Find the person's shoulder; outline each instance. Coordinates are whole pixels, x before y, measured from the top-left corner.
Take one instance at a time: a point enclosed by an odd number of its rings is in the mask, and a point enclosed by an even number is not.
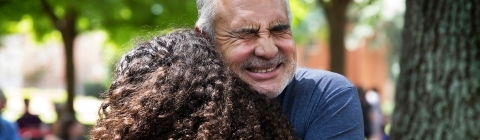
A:
[[[4,119],[4,118],[0,116],[0,124],[4,124],[6,122],[10,122]]]
[[[300,83],[302,83],[302,81],[313,81],[319,85],[323,85],[329,87],[343,88],[347,88],[354,87],[354,85],[344,76],[343,75],[328,71],[324,70],[308,68],[304,67],[298,67],[295,73],[295,80],[299,82]]]
[[[4,125],[8,125],[8,127],[11,127],[13,129],[15,125],[15,123],[7,120],[2,117],[0,117],[0,124]]]

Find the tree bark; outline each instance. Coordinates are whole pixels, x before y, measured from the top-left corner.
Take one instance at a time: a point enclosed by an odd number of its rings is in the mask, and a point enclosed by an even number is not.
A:
[[[329,31],[330,61],[330,71],[344,75],[345,70],[345,45],[344,40],[345,34],[346,14],[347,8],[351,0],[332,0],[330,1],[318,0],[319,4],[324,9],[327,18],[327,22],[329,26]]]
[[[480,139],[480,19],[480,1],[476,0],[406,0],[405,23],[403,33],[403,45],[401,49],[400,64],[401,68],[396,90],[395,101],[395,108],[392,118],[392,125],[390,133],[390,139]]]

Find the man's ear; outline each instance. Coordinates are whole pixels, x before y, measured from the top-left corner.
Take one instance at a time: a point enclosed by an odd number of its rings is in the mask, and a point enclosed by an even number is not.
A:
[[[208,38],[210,38],[210,37],[206,32],[202,30],[197,26],[194,27],[195,32],[199,33],[203,35]]]
[[[202,34],[203,34],[199,27],[197,26],[194,27],[195,32]]]

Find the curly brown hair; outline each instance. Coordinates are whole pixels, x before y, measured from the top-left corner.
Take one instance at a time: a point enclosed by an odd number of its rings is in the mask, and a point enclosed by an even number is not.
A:
[[[126,53],[117,65],[115,72],[115,78],[108,92],[103,95],[105,99],[99,111],[99,119],[91,132],[92,138],[108,140],[113,139],[295,139],[293,129],[285,116],[281,111],[278,104],[264,95],[258,93],[227,68],[221,58],[221,54],[215,49],[210,40],[191,30],[181,29],[153,39],[137,46],[132,50]]]

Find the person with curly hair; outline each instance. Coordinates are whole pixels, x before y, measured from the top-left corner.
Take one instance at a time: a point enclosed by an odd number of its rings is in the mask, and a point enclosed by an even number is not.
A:
[[[93,139],[109,140],[114,139],[230,139],[295,139],[293,130],[286,117],[282,112],[277,102],[264,95],[257,92],[241,79],[225,65],[221,54],[215,47],[211,41],[203,35],[191,30],[181,29],[140,44],[124,55],[116,67],[114,80],[110,88],[103,96],[105,100],[99,111],[100,118],[90,133]]]

